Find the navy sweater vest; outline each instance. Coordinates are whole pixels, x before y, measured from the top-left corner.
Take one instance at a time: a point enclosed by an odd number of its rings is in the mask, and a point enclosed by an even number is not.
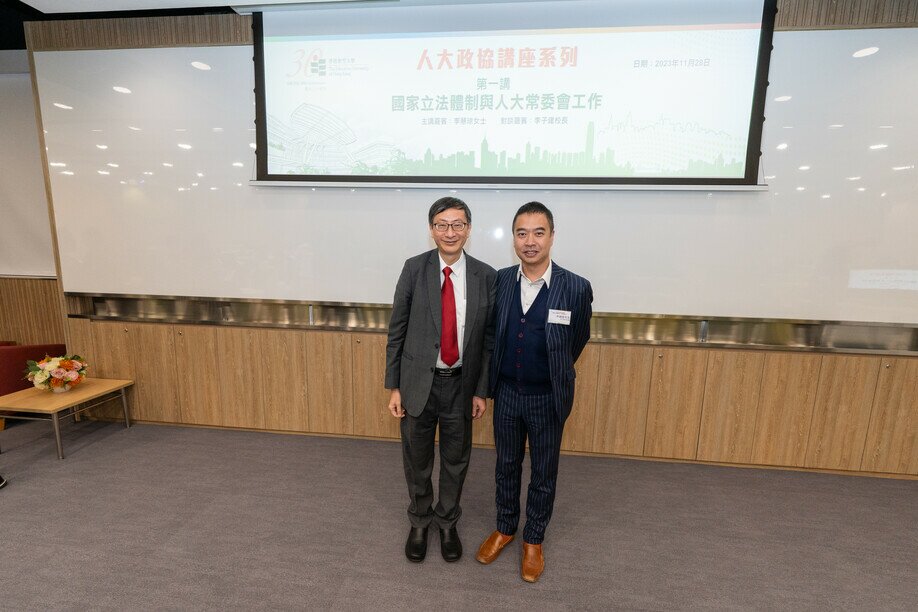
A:
[[[503,341],[500,376],[503,383],[513,384],[522,395],[552,393],[550,377],[546,337],[547,305],[548,286],[543,285],[526,314],[522,313],[520,282],[517,282],[511,300],[505,337]]]

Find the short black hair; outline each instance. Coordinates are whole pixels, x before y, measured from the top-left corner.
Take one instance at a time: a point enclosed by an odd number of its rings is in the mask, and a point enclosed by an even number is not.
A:
[[[548,218],[550,232],[554,233],[554,222],[552,212],[543,204],[537,201],[531,201],[520,207],[513,218],[511,229],[515,228],[515,222],[520,215],[527,214],[543,214]]]
[[[467,222],[471,224],[472,219],[470,210],[466,203],[460,199],[452,196],[447,196],[439,199],[434,202],[430,208],[428,215],[429,225],[433,225],[433,221],[435,216],[449,209],[461,209],[465,214]]]

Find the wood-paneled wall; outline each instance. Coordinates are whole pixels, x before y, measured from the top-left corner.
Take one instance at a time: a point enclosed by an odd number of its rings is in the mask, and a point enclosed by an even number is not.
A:
[[[253,43],[252,17],[233,14],[147,17],[83,20],[61,20],[26,22],[25,27],[28,48],[32,51],[128,48],[174,47],[204,45],[239,45]],[[776,30],[835,29],[893,27],[918,27],[918,0],[779,0],[775,26]]]
[[[562,450],[595,454],[918,476],[918,358],[605,344],[589,344],[577,364],[577,391],[573,412],[565,427]],[[386,411],[388,392],[382,387],[386,337],[382,334],[94,321],[72,318],[69,323],[73,349],[88,358],[94,376],[134,378],[133,414],[137,420],[267,430],[398,439],[398,422]],[[475,423],[473,439],[477,445],[494,445],[490,414]],[[116,407],[96,416],[118,419]]]
[[[0,340],[12,340],[21,345],[32,344],[65,343],[64,320],[56,279],[24,278],[0,277]]]

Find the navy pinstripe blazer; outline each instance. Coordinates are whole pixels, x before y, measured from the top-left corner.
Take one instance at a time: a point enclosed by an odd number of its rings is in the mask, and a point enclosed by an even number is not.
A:
[[[570,325],[546,323],[546,339],[551,383],[555,406],[562,423],[566,420],[572,409],[576,374],[574,364],[582,352],[590,336],[590,324],[593,294],[591,285],[586,279],[571,272],[552,262],[552,272],[547,299],[547,309],[569,311],[571,315]],[[495,350],[492,356],[489,395],[494,397],[501,367],[502,350],[519,266],[517,265],[498,270],[497,277]]]

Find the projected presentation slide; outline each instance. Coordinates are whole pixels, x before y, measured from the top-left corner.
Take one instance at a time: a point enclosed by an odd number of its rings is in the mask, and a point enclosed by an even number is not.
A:
[[[271,35],[266,29],[263,41],[267,174],[315,177],[378,177],[386,181],[414,177],[464,177],[474,179],[542,180],[577,177],[600,179],[743,179],[747,173],[747,158],[762,24],[760,1],[758,21],[729,23],[662,23],[616,26],[304,35]]]

